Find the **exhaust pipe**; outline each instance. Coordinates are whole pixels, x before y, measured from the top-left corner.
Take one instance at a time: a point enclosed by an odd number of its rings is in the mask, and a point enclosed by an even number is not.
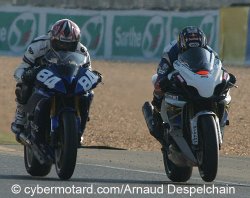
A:
[[[169,144],[169,149],[168,156],[169,160],[170,160],[176,165],[180,167],[184,167],[189,166],[187,167],[192,167],[197,165],[196,163],[192,161],[187,159],[182,153],[182,152],[177,150],[176,147],[171,144],[170,146]]]
[[[19,138],[20,140],[22,145],[27,146],[31,146],[32,144],[32,143],[26,135],[22,133],[19,134]]]
[[[21,144],[25,146],[30,147],[31,150],[32,148],[33,153],[38,161],[39,161],[40,164],[44,164],[48,163],[53,162],[53,159],[49,157],[46,155],[46,151],[42,151],[32,140],[33,139],[29,139],[24,133],[20,133],[19,137],[20,141]]]
[[[150,102],[145,102],[142,108],[142,110],[147,126],[151,135],[155,136],[154,133],[153,118],[153,110],[154,108]]]
[[[155,121],[153,116],[154,110],[154,108],[150,102],[145,102],[142,108],[142,111],[148,128],[150,133],[156,140],[160,142],[161,145],[164,145],[163,137],[163,133],[162,128],[158,126],[158,125]]]

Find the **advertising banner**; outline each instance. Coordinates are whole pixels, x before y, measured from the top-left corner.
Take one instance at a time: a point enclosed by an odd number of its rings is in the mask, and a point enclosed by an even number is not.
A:
[[[31,13],[26,13],[10,12],[8,13],[4,12],[0,12],[0,19],[1,17],[0,24],[0,52],[10,52],[16,54],[23,53],[24,51],[33,39],[38,35],[39,17],[37,14]]]
[[[46,33],[56,21],[64,18],[68,18],[74,21],[81,29],[81,41],[88,49],[90,53],[94,58],[114,59],[143,60],[145,59],[150,60],[159,59],[165,46],[174,39],[176,39],[179,32],[184,26],[191,25],[201,27],[208,36],[209,43],[214,50],[218,49],[218,11],[192,12],[170,12],[142,10],[120,11],[96,11],[68,9],[42,8],[16,7],[8,7],[6,8],[0,7],[0,17],[5,20],[0,20],[0,53],[5,54],[12,54],[21,55],[25,50],[31,41],[37,36]]]
[[[116,56],[121,57],[141,57],[150,58],[160,56],[162,52],[165,42],[166,36],[164,35],[167,21],[167,17],[157,16],[121,16],[117,15],[114,16],[112,32],[113,36],[112,49],[112,55],[116,57]]]
[[[218,49],[218,37],[219,31],[218,16],[218,12],[214,11],[200,12],[184,12],[178,13],[174,12],[170,13],[162,12],[155,13],[146,12],[142,15],[140,11],[136,16],[135,13],[130,13],[127,15],[121,13],[120,15],[118,14],[114,15],[112,27],[112,33],[113,37],[112,44],[112,57],[127,58],[131,57],[136,58],[140,57],[146,59],[154,59],[160,57],[166,44],[177,38],[180,31],[186,26],[195,26],[199,27],[204,31],[207,36],[209,45],[217,51]]]

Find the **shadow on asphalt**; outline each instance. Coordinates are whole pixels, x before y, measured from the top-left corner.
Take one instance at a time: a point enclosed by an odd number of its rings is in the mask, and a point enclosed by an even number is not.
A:
[[[111,150],[126,150],[128,149],[114,147],[104,146],[80,146],[79,149],[83,148],[86,149],[96,149]]]
[[[126,179],[110,179],[92,178],[72,178],[69,180],[67,180],[63,182],[71,183],[82,182],[87,183],[91,183],[96,184],[94,183],[101,184],[99,183],[108,184],[135,184],[150,185],[169,184],[188,185],[200,185],[202,184],[188,183],[176,183],[169,181],[158,181],[146,180]],[[58,178],[54,177],[34,177],[27,175],[0,175],[0,180],[12,180],[19,181],[17,180],[28,181],[35,181],[39,182],[44,181],[56,181],[61,183],[63,181]]]

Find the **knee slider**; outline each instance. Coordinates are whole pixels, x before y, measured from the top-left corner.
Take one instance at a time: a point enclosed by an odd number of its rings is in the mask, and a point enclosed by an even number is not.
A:
[[[17,83],[15,91],[16,99],[18,103],[22,104],[26,104],[28,100],[31,93],[31,88],[27,85],[23,83]]]

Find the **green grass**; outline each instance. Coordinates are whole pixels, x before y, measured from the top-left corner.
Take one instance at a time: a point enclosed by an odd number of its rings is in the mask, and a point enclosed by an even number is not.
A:
[[[13,133],[9,132],[0,132],[0,144],[17,144],[16,140],[15,139],[15,135]]]

